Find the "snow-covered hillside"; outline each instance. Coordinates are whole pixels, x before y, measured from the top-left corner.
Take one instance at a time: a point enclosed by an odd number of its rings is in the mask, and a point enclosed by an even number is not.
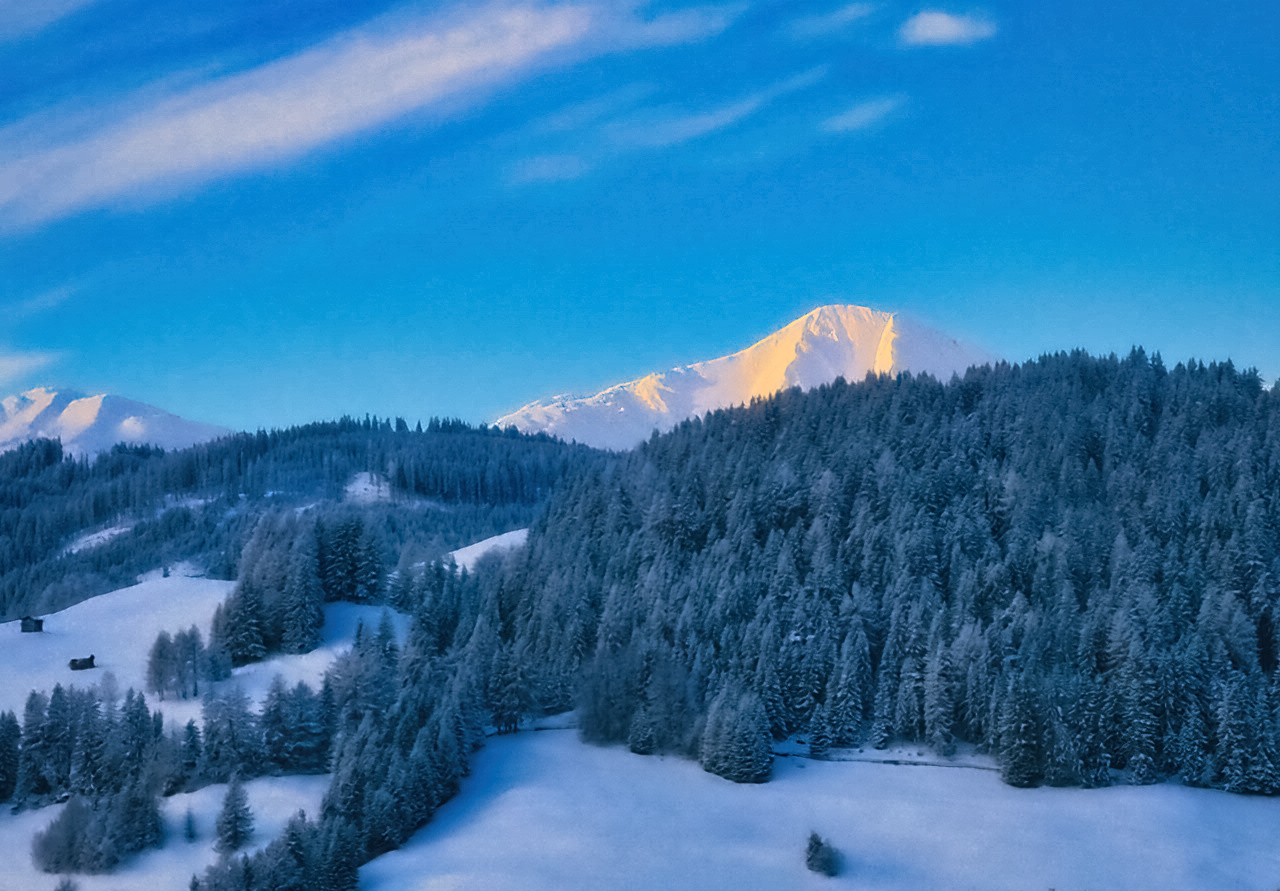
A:
[[[74,455],[91,454],[108,449],[117,443],[150,444],[169,449],[176,449],[211,440],[231,432],[225,428],[186,420],[156,407],[114,395],[87,395],[75,392],[37,388],[0,400],[0,452],[35,438],[60,438],[65,449]]]
[[[484,556],[491,553],[501,553],[524,545],[527,539],[528,529],[524,528],[494,536],[452,552],[450,555],[459,569],[472,570],[480,559]]]
[[[49,692],[55,684],[86,686],[97,683],[110,671],[121,693],[130,688],[145,691],[147,657],[152,643],[162,630],[172,634],[195,625],[207,641],[214,610],[234,587],[234,582],[177,576],[150,579],[137,585],[98,596],[45,617],[43,633],[21,633],[18,622],[0,623],[0,693],[0,711],[11,710],[21,718],[28,693],[34,689]],[[231,679],[220,684],[238,686],[254,705],[262,701],[277,673],[291,686],[302,680],[318,690],[329,663],[349,647],[359,624],[375,630],[385,609],[378,606],[336,603],[326,605],[321,645],[302,655],[280,655],[235,669]],[[200,720],[201,703],[197,700],[159,700],[148,694],[149,705],[165,714],[166,724],[180,726],[190,719]],[[95,671],[70,671],[69,659],[95,655]],[[401,640],[407,631],[408,617],[388,610]]]
[[[1004,784],[995,770],[777,758],[772,781],[762,785],[737,785],[704,772],[694,762],[584,745],[570,729],[492,738],[478,756],[460,794],[404,847],[361,868],[363,891],[521,891],[673,889],[918,891],[925,888],[958,891],[1125,889],[1129,891],[1273,891],[1280,883],[1280,808],[1275,800],[1174,785],[1017,789]],[[805,870],[805,840],[815,830],[842,852],[846,870],[832,880]]]
[[[0,707],[0,711],[11,710],[20,717],[28,694],[33,689],[49,692],[55,684],[86,686],[97,683],[108,670],[115,676],[121,693],[130,687],[144,691],[146,664],[149,647],[161,631],[177,632],[195,624],[207,641],[210,620],[216,607],[233,588],[233,582],[173,576],[151,580],[96,597],[44,617],[43,633],[21,633],[18,621],[0,624]],[[86,657],[94,654],[96,670],[71,672],[68,667],[69,659]]]
[[[192,875],[203,875],[205,869],[221,856],[215,849],[215,824],[228,786],[215,783],[192,793],[183,793],[160,799],[165,839],[162,848],[145,850],[110,873],[99,875],[78,875],[73,878],[80,891],[178,891],[188,888]],[[315,818],[329,781],[329,775],[260,777],[244,783],[254,821],[254,834],[243,852],[247,854],[270,843],[283,831],[289,819],[300,810]],[[0,891],[42,891],[55,888],[59,877],[42,873],[33,864],[29,854],[31,837],[50,823],[62,809],[58,805],[12,815],[7,805],[0,813]],[[189,841],[185,836],[186,813],[191,811],[197,838]]]
[[[43,633],[21,633],[19,622],[0,623],[0,712],[11,710],[21,719],[30,690],[50,691],[56,685],[85,687],[101,683],[110,671],[121,694],[130,687],[143,691],[149,647],[161,630],[176,632],[195,625],[207,640],[212,613],[234,586],[233,582],[179,576],[157,577],[94,598],[45,617]],[[215,784],[195,792],[176,795],[162,800],[166,839],[162,849],[145,851],[108,875],[76,877],[81,891],[146,891],[185,888],[192,874],[201,872],[219,857],[213,848],[214,824],[226,787]],[[375,629],[386,609],[374,606],[339,603],[326,605],[322,645],[303,655],[280,656],[234,669],[232,677],[213,686],[240,688],[256,709],[278,674],[291,686],[301,680],[319,690],[326,669],[337,655],[350,647],[359,623]],[[326,776],[260,777],[245,783],[257,828],[250,850],[269,843],[300,808],[315,817],[330,777]],[[57,880],[36,870],[29,855],[32,835],[46,826],[58,815],[60,805],[12,814],[7,806],[0,808],[0,855],[0,891],[52,888]],[[149,707],[164,714],[167,729],[201,718],[200,700],[160,699],[148,694]],[[186,810],[192,810],[199,838],[190,843],[182,836]],[[69,659],[95,655],[95,670],[70,671]],[[408,617],[389,612],[401,641],[407,631]]]
[[[715,409],[737,405],[794,385],[809,389],[843,376],[848,381],[859,381],[868,373],[927,372],[944,380],[974,364],[989,362],[992,357],[898,313],[889,313],[858,306],[835,305],[818,308],[752,346],[733,355],[649,375],[584,398],[563,397],[531,403],[495,421],[498,426],[514,426],[526,432],[541,432],[603,448],[628,449],[647,439],[654,429],[666,431],[680,421]]]

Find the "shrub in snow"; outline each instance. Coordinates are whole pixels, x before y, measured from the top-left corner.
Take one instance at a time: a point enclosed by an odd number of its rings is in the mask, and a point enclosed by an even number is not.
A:
[[[840,855],[837,850],[815,832],[811,832],[808,840],[805,859],[807,868],[812,871],[830,877],[837,875],[840,869]]]

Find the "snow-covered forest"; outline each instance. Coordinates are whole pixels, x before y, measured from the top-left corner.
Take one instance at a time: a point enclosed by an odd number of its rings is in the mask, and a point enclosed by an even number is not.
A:
[[[226,856],[195,879],[200,889],[354,889],[359,864],[400,846],[460,789],[486,734],[515,732],[533,717],[575,709],[584,740],[698,760],[706,771],[743,783],[770,779],[775,745],[789,738],[816,759],[846,746],[926,745],[945,758],[960,745],[992,756],[1008,785],[1098,786],[1168,781],[1244,793],[1280,792],[1280,504],[1280,393],[1228,364],[1166,366],[1138,350],[1123,359],[1063,353],[1020,366],[977,367],[948,382],[907,374],[791,391],[687,422],[628,453],[609,454],[509,432],[438,424],[422,432],[375,420],[232,438],[170,455],[120,450],[93,463],[63,459],[55,444],[37,443],[6,456],[6,530],[21,528],[24,503],[61,536],[0,577],[31,573],[56,590],[55,571],[103,550],[101,577],[175,551],[234,572],[237,581],[207,632],[175,626],[151,641],[146,692],[61,687],[31,693],[22,715],[0,715],[0,795],[21,809],[69,801],[36,844],[36,860],[49,871],[102,869],[157,840],[156,800],[236,778],[328,771],[331,783],[318,813],[292,820],[281,838],[247,856]],[[316,686],[278,684],[257,707],[215,685],[240,667],[318,646],[326,603],[383,604],[409,618],[403,639],[387,624],[363,629]],[[526,544],[461,571],[444,558],[444,546],[532,522]],[[134,530],[77,554],[62,553],[67,538],[131,515]],[[388,480],[391,497],[370,503],[342,499],[347,483],[360,472]],[[156,715],[167,702],[202,698],[202,720],[168,727]],[[209,498],[206,508],[165,506],[178,498]],[[32,601],[11,594],[11,616]]]
[[[435,420],[411,430],[405,421],[345,419],[255,434],[238,434],[176,452],[122,445],[93,458],[66,456],[57,441],[38,440],[0,454],[0,618],[13,619],[25,613],[51,611],[132,582],[139,573],[196,555],[213,577],[236,578],[238,556],[264,510],[315,505],[324,512],[344,500],[345,489],[356,474],[380,471],[392,497],[380,501],[355,500],[363,524],[375,528],[382,561],[392,567],[406,546],[423,559],[495,533],[524,526],[554,485],[589,450],[454,420]]]
[[[920,739],[945,754],[958,739],[995,753],[1010,784],[1099,785],[1170,778],[1242,792],[1277,791],[1277,593],[1280,589],[1280,394],[1227,364],[1167,367],[1136,350],[1123,360],[1060,354],[1025,365],[976,368],[947,384],[910,375],[797,391],[690,422],[567,487],[531,532],[529,549],[501,578],[499,628],[526,660],[534,701],[566,708],[576,701],[587,736],[708,757],[706,742],[730,722],[743,752],[754,753],[759,737],[805,732],[817,747]]]

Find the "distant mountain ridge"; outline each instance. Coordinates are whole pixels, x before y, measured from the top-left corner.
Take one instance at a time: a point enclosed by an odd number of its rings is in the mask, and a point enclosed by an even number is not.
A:
[[[602,448],[627,449],[642,443],[652,432],[669,430],[682,420],[716,409],[740,404],[796,385],[808,390],[841,376],[853,382],[873,373],[926,372],[944,380],[972,365],[993,361],[993,357],[900,314],[851,305],[828,305],[814,310],[750,347],[732,355],[680,367],[614,386],[590,397],[560,397],[531,403],[495,421],[500,426],[512,426],[529,433],[542,432]]]
[[[186,420],[162,409],[126,398],[109,394],[88,395],[73,391],[62,391],[39,387],[0,400],[0,452],[36,438],[58,438],[68,454],[89,455],[106,450],[118,443],[149,444],[168,449],[176,449],[211,440],[232,432],[228,428]]]

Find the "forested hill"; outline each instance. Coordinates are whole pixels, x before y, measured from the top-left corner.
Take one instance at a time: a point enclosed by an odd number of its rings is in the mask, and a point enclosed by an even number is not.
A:
[[[500,633],[522,657],[535,701],[548,708],[579,704],[585,736],[630,742],[634,750],[696,753],[710,769],[744,780],[768,776],[767,739],[803,730],[817,751],[831,744],[922,740],[945,752],[961,739],[995,752],[1010,783],[1099,784],[1173,777],[1237,791],[1276,792],[1280,554],[1280,393],[1227,363],[1166,366],[1137,349],[1124,360],[1060,353],[1022,366],[980,367],[948,383],[906,374],[794,391],[689,422],[563,488],[499,582]]]
[[[37,440],[0,455],[0,620],[10,620],[26,612],[50,611],[133,581],[137,573],[191,557],[216,576],[235,578],[239,552],[264,511],[315,504],[321,513],[359,510],[381,543],[383,561],[393,566],[402,555],[418,559],[526,524],[566,472],[591,461],[596,452],[550,439],[443,419],[412,429],[402,420],[344,419],[267,432],[242,433],[175,452],[122,445],[93,459],[65,455],[57,441]],[[360,472],[385,482],[385,499],[353,505],[345,489]],[[100,541],[76,545],[83,533],[106,528],[111,534]]]

